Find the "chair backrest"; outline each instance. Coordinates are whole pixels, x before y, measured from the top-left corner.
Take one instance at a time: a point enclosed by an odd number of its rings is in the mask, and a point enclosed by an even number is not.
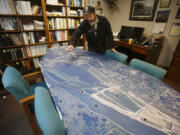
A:
[[[21,99],[30,95],[29,91],[29,87],[26,82],[22,75],[19,73],[20,72],[13,67],[9,66],[5,69],[5,70],[3,74],[2,81],[4,88],[10,92],[12,94],[13,94],[18,101]]]
[[[56,109],[54,105],[49,91],[48,90],[48,89],[41,87],[36,87],[35,90],[35,112],[38,123],[44,135],[64,135],[66,134],[65,129]]]
[[[131,60],[129,66],[133,67],[137,69],[147,73],[148,74],[157,78],[160,80],[162,80],[166,74],[167,72],[166,70],[151,64],[143,61],[141,60],[135,59],[135,58]]]
[[[105,55],[106,56],[110,57],[110,58],[118,61],[122,63],[126,63],[128,56],[122,53],[118,52],[114,52],[110,50],[106,50]]]

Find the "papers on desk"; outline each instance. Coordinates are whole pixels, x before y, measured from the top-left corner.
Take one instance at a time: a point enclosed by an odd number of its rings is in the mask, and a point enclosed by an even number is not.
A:
[[[155,23],[155,25],[154,25],[152,33],[156,34],[160,34],[164,33],[165,29],[166,23]]]

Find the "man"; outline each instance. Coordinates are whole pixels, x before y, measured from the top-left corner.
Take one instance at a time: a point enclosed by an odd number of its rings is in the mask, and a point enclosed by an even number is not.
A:
[[[84,20],[80,25],[77,30],[73,33],[71,37],[70,44],[67,49],[67,52],[71,52],[73,49],[77,44],[77,42],[80,38],[83,33],[84,35],[85,33],[88,44],[88,50],[94,52],[101,54],[104,54],[107,49],[111,49],[112,51],[116,52],[114,48],[112,32],[110,24],[106,18],[102,16],[96,15],[94,7],[88,6],[84,8]]]

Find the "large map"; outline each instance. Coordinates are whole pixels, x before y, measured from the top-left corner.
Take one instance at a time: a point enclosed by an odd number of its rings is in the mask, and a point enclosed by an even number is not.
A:
[[[70,53],[66,53],[66,47],[50,48],[41,61],[41,68],[46,82],[48,86],[56,106],[61,114],[68,135],[124,135],[166,135],[164,134],[176,135],[180,134],[180,94],[175,91],[159,80],[147,74],[127,66],[109,58],[108,57],[79,49],[75,49]]]

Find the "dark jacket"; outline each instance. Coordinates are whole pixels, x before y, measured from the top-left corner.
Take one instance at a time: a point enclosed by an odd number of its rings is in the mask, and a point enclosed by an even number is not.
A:
[[[87,20],[84,20],[80,25],[76,31],[72,34],[71,38],[70,43],[75,46],[77,45],[77,41],[79,40],[81,35],[84,34],[86,35],[86,37],[88,44],[88,50],[91,51],[98,53],[104,54],[105,52],[105,50],[114,48],[112,32],[110,24],[106,18],[102,16],[98,16],[97,14],[98,19],[98,23],[97,30],[96,30],[91,26]]]

